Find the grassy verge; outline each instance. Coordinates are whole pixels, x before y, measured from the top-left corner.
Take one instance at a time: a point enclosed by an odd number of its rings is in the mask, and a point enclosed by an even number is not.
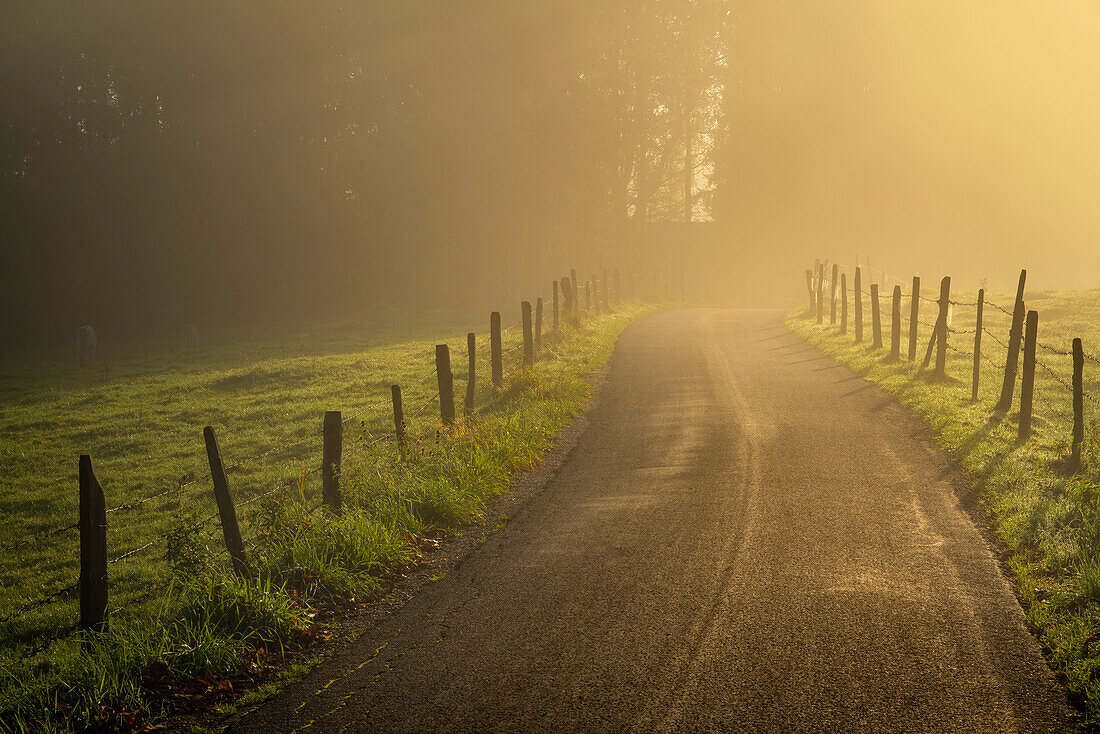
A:
[[[972,358],[975,309],[963,306],[953,308],[951,344],[945,381],[928,380],[908,361],[890,364],[884,351],[871,349],[869,316],[864,345],[854,346],[852,335],[840,336],[838,327],[820,326],[800,308],[786,319],[793,332],[898,397],[931,427],[939,442],[973,480],[994,532],[1003,544],[1029,624],[1047,650],[1051,665],[1064,676],[1070,692],[1082,703],[1090,729],[1100,726],[1100,434],[1095,418],[1088,421],[1081,470],[1071,475],[1066,469],[1072,425],[1071,396],[1063,384],[1071,381],[1071,359],[1056,352],[1069,350],[1072,337],[1082,337],[1086,352],[1100,353],[1100,292],[1029,293],[1026,306],[1039,312],[1039,340],[1050,348],[1040,348],[1038,358],[1047,366],[1036,369],[1035,433],[1025,442],[1018,441],[1016,414],[1000,415],[991,410],[1000,394],[1006,350],[995,338],[1008,342],[1009,316],[987,306],[984,324],[992,333],[983,337],[982,379],[978,402],[970,402]],[[1085,363],[1086,417],[1095,413],[1100,397],[1100,365]],[[930,336],[930,328],[921,327],[918,363]],[[992,294],[993,301],[1011,306],[1014,295]],[[926,322],[934,321],[933,304],[923,304]],[[972,303],[974,294],[961,294],[956,300]]]
[[[171,369],[156,361],[134,364],[105,380],[76,373],[29,379],[20,391],[11,377],[4,386],[3,429],[16,439],[5,451],[5,468],[18,473],[4,507],[14,519],[0,545],[38,539],[0,558],[0,576],[8,592],[0,658],[0,728],[11,730],[130,729],[198,700],[209,706],[271,681],[288,649],[302,647],[324,632],[323,617],[374,595],[431,548],[440,534],[478,517],[485,502],[505,490],[515,473],[531,468],[588,399],[588,375],[606,361],[621,330],[649,307],[631,304],[610,315],[569,323],[548,340],[534,370],[521,367],[518,329],[505,332],[506,387],[498,397],[488,389],[488,344],[479,346],[477,412],[456,427],[444,427],[436,417],[433,338],[350,349],[344,339],[330,348],[283,349],[270,345],[242,365],[224,350]],[[76,580],[76,539],[71,532],[52,533],[75,518],[73,471],[78,450],[91,450],[114,513],[108,516],[110,552],[126,556],[110,566],[113,613],[109,633],[91,638],[62,634],[77,615],[74,590],[24,612],[52,590]],[[217,524],[207,521],[215,507],[202,466],[201,426],[208,422],[218,427],[227,464],[255,455],[230,473],[249,553],[251,576],[242,582],[230,575]],[[318,507],[321,417],[325,409],[345,408],[343,471],[344,509],[339,515]],[[403,384],[411,444],[402,459],[393,438],[387,386]],[[465,386],[465,340],[450,332],[457,394]],[[73,465],[58,476],[54,463]]]

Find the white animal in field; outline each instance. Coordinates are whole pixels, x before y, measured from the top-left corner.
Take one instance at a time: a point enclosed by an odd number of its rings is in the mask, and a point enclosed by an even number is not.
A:
[[[89,325],[84,325],[79,329],[77,339],[77,351],[79,360],[81,365],[87,365],[95,360],[95,354],[98,340],[96,331]]]

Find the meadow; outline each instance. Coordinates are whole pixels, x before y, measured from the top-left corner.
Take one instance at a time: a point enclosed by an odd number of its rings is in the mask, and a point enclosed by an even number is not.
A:
[[[1090,728],[1100,723],[1100,473],[1100,364],[1100,291],[1048,291],[1025,293],[1026,307],[1039,313],[1033,432],[1024,442],[1018,438],[1019,383],[1012,408],[1005,413],[993,410],[1001,391],[1014,294],[991,293],[984,312],[980,389],[977,401],[971,401],[976,292],[953,294],[945,381],[918,370],[935,321],[935,303],[923,303],[916,362],[905,359],[910,299],[903,299],[902,361],[890,362],[890,301],[881,301],[884,349],[872,349],[870,302],[865,296],[865,342],[855,346],[851,313],[847,336],[831,323],[827,308],[823,326],[803,307],[789,314],[787,324],[797,335],[893,394],[929,425],[941,445],[969,477],[980,502],[981,522],[987,522],[1001,545],[1030,626],[1045,647],[1051,664],[1064,678],[1072,696],[1082,705]],[[1084,380],[1086,429],[1080,469],[1073,471],[1069,465],[1072,429],[1071,344],[1074,337],[1082,338],[1085,354]]]
[[[506,387],[496,395],[490,388],[488,326],[441,315],[415,324],[356,322],[331,324],[286,336],[129,358],[82,369],[72,365],[7,370],[0,378],[0,429],[3,433],[0,547],[0,620],[0,726],[6,729],[124,727],[172,712],[171,699],[148,682],[151,668],[179,680],[239,675],[244,660],[260,649],[272,654],[309,636],[317,607],[372,597],[382,580],[415,559],[426,539],[477,518],[484,502],[505,489],[514,473],[531,468],[587,400],[589,374],[607,360],[619,331],[649,307],[629,303],[599,317],[564,319],[560,331],[547,334],[535,369],[522,367],[522,335],[517,323],[504,331]],[[110,633],[92,638],[71,631],[78,614],[77,456],[90,453],[110,509],[107,516]],[[217,430],[253,571],[245,582],[232,579],[221,537],[202,437],[205,424]],[[440,423],[434,359],[436,343],[449,343],[459,413],[467,379],[466,339],[467,329],[478,331],[476,412],[451,428]],[[341,515],[320,508],[321,425],[325,410],[344,411],[343,506]],[[390,385],[402,385],[410,446],[403,459],[394,435]]]

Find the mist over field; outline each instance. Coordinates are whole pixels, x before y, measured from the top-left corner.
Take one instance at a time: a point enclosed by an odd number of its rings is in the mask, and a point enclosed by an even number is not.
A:
[[[134,338],[171,339],[187,323],[206,335],[234,325],[277,325],[391,309],[484,307],[533,290],[549,270],[617,268],[702,304],[786,306],[801,296],[801,271],[813,257],[862,258],[896,276],[953,274],[959,287],[1010,288],[1018,268],[1029,267],[1034,288],[1100,286],[1096,169],[1100,168],[1097,38],[1100,10],[1088,2],[743,2],[712,0],[340,3],[322,2],[8,3],[0,11],[0,183],[5,267],[0,270],[0,319],[10,342],[47,347],[70,343],[76,327],[92,323],[109,343]]]

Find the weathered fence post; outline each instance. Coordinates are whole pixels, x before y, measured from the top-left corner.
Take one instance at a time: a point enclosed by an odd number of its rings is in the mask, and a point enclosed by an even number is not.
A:
[[[813,271],[810,269],[806,269],[805,273],[809,297],[809,303],[810,313],[813,313],[813,310],[816,304],[816,294],[814,293],[813,280]]]
[[[559,282],[555,279],[552,284],[552,324],[555,334],[559,328]]]
[[[79,515],[80,561],[79,594],[80,628],[99,632],[107,629],[106,611],[108,600],[107,554],[106,543],[106,505],[103,490],[95,474],[90,455],[82,454],[79,458]]]
[[[1032,433],[1032,421],[1036,351],[1038,312],[1033,310],[1028,312],[1026,320],[1026,333],[1024,341],[1024,357],[1019,418],[1019,440],[1026,440]]]
[[[532,308],[530,302],[524,300],[521,304],[523,339],[523,354],[524,364],[528,366],[533,366],[534,362],[534,343],[532,319]]]
[[[570,314],[574,309],[574,300],[572,287],[569,278],[565,277],[561,279],[561,286],[564,303],[565,312]]]
[[[1071,447],[1070,470],[1075,472],[1081,468],[1081,451],[1084,438],[1083,373],[1084,359],[1083,344],[1081,338],[1074,338],[1072,347],[1073,373],[1072,385],[1073,391],[1073,414],[1074,418]]]
[[[1026,309],[1023,296],[1026,280],[1026,270],[1022,270],[1019,277],[1018,286],[1010,330],[1008,351],[1006,358],[1004,378],[1001,395],[994,409],[1000,411],[1008,411],[1011,407],[1016,382],[1019,353],[1023,332]]]
[[[203,431],[204,438],[215,496],[225,544],[230,556],[234,572],[239,577],[243,577],[247,572],[247,559],[240,531],[234,503],[232,498],[224,465],[214,429],[210,426],[206,426]]]
[[[941,282],[940,304],[940,313],[938,326],[939,336],[936,360],[936,374],[941,377],[945,376],[947,346],[949,329],[948,320],[950,305],[950,288],[951,280],[950,276],[945,276]]]
[[[839,266],[835,262],[832,267],[832,275],[830,283],[831,299],[830,298],[831,308],[830,324],[835,326],[837,319],[837,301],[836,297],[837,293],[838,278]]]
[[[818,265],[817,278],[817,324],[823,324],[824,294],[824,265]]]
[[[890,361],[898,361],[900,357],[901,327],[901,309],[902,291],[900,285],[895,285],[892,293],[891,330],[891,348]]]
[[[535,312],[534,335],[534,343],[535,357],[537,358],[541,349],[543,317],[543,302],[541,297],[536,299]]]
[[[503,360],[501,326],[501,316],[499,312],[491,312],[490,340],[491,352],[491,380],[493,389],[499,392],[503,387]],[[570,289],[566,289],[567,294]]]
[[[453,376],[450,362],[449,349],[446,344],[438,344],[436,348],[436,357],[435,357],[439,394],[441,418],[444,424],[453,424],[456,419],[453,389]]]
[[[342,491],[340,483],[342,460],[342,450],[343,428],[342,413],[338,411],[326,411],[323,422],[322,500],[324,505],[335,511],[340,511],[342,507]]]
[[[407,458],[407,434],[403,410],[402,392],[399,385],[394,384],[391,387],[395,432],[398,444],[399,454],[402,459]]]
[[[1001,396],[994,409],[1005,413],[1011,408],[1016,382],[1018,367],[1018,357],[1021,345],[1026,308],[1024,301],[1020,300],[1015,303],[1009,337],[1009,344],[1006,356],[1005,370]]]
[[[882,346],[881,323],[881,317],[879,293],[879,286],[876,282],[870,286],[871,292],[872,322],[872,330],[873,334],[872,347],[877,350]]]
[[[854,286],[855,345],[863,342],[863,321],[862,292],[861,270],[858,266],[855,271]]]
[[[916,358],[918,343],[918,334],[920,299],[920,287],[921,281],[919,276],[913,276],[910,310],[910,317],[909,340],[908,361],[912,362]]]
[[[976,310],[975,335],[973,351],[972,390],[972,403],[978,400],[980,378],[981,356],[981,349],[983,329],[985,292],[984,289],[979,289]]]
[[[464,405],[464,410],[466,419],[472,418],[474,411],[474,407],[476,387],[476,334],[470,331],[467,335],[468,361],[468,375]]]
[[[846,285],[846,273],[841,275],[841,314],[840,331],[841,335],[847,335],[848,313],[847,287]]]

